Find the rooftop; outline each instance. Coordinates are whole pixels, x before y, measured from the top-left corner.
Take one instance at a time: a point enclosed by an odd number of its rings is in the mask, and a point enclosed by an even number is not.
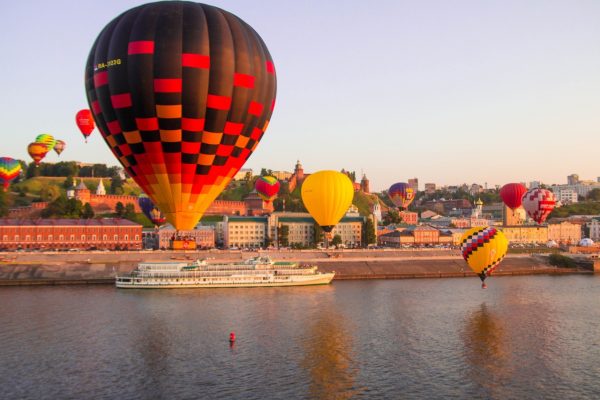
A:
[[[0,218],[0,226],[128,226],[132,227],[143,226],[139,224],[125,219],[113,218],[91,219],[22,219]]]

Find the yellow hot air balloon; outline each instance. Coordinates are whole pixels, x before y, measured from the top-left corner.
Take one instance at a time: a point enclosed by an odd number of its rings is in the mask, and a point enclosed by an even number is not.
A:
[[[484,281],[487,276],[491,275],[494,270],[505,256],[508,248],[508,241],[503,233],[498,229],[491,227],[475,227],[465,232],[461,239],[461,248],[462,254],[467,263],[474,272],[477,273],[482,281],[482,288],[486,287]]]
[[[339,172],[326,170],[317,172],[308,176],[302,184],[301,193],[302,199],[305,206],[309,212],[325,232],[331,232],[333,228],[342,218],[352,203],[354,192],[353,185],[349,178],[344,174]]]

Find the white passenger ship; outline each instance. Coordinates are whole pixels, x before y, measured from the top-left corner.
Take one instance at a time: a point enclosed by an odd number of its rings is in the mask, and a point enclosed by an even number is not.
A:
[[[166,262],[140,263],[136,269],[129,274],[116,277],[116,287],[121,288],[203,288],[256,287],[264,286],[269,287],[315,285],[329,284],[336,273],[322,273],[317,271],[317,266],[307,266],[292,262],[273,262],[269,257],[259,256],[241,262],[219,263],[209,263],[205,260],[198,260],[194,262]]]

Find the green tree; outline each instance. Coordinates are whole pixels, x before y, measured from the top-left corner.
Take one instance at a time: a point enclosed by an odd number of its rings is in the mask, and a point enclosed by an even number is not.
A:
[[[67,200],[66,196],[60,196],[53,201],[40,213],[43,218],[58,217],[63,217],[67,212]]]
[[[26,171],[26,179],[28,179],[40,176],[41,175],[40,168],[41,167],[36,166],[36,164],[32,162],[32,163],[29,164]]]
[[[67,205],[66,212],[64,216],[66,217],[73,218],[79,218],[82,216],[83,210],[83,203],[79,200],[73,198],[67,200]]]
[[[587,198],[589,200],[596,201],[600,201],[600,189],[596,188],[594,189],[593,189],[588,193]]]
[[[274,172],[270,169],[262,168],[260,174],[260,176],[271,176],[273,173]]]
[[[63,188],[68,190],[70,188],[74,185],[74,176],[72,175],[68,175],[62,185]]]
[[[124,210],[123,217],[130,220],[135,220],[136,218],[135,208],[133,204],[131,203],[127,203]]]
[[[86,203],[83,207],[82,218],[86,219],[90,219],[94,218],[95,214],[90,203]]]
[[[125,208],[122,202],[117,202],[116,206],[115,211],[117,217],[121,217],[123,216],[125,212]]]
[[[59,187],[54,185],[48,185],[44,187],[43,187],[40,192],[40,196],[41,200],[47,202],[51,202],[55,200],[60,196],[61,192]]]
[[[372,218],[367,218],[366,222],[363,225],[363,242],[365,245],[374,244],[376,243],[376,239],[375,228]]]
[[[289,245],[289,226],[287,225],[280,225],[279,229],[278,230],[278,240],[279,246],[286,247]]]
[[[314,243],[315,247],[318,243],[322,243],[324,239],[324,234],[323,230],[320,225],[319,226],[316,222],[314,225]]]
[[[124,183],[120,176],[117,174],[118,175],[112,177],[109,190],[109,194],[115,194],[119,195],[124,193],[123,184]]]
[[[402,221],[397,210],[392,208],[390,208],[387,213],[383,218],[383,224],[386,225],[394,224],[398,224]]]
[[[336,247],[337,247],[342,243],[342,239],[340,235],[339,234],[335,234],[331,242],[331,246],[332,245]]]
[[[0,188],[0,217],[4,217],[4,216],[8,215],[9,208],[7,202],[8,204],[6,193],[2,190]]]

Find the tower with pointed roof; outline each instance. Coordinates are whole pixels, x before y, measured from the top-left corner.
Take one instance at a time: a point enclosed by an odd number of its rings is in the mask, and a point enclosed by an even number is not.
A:
[[[91,192],[84,183],[82,178],[81,178],[80,183],[76,188],[75,191],[75,199],[76,199],[80,201],[84,204],[86,203],[90,203],[91,197]]]
[[[97,187],[95,194],[97,195],[104,196],[106,195],[106,191],[103,183],[103,179],[101,178]]]

